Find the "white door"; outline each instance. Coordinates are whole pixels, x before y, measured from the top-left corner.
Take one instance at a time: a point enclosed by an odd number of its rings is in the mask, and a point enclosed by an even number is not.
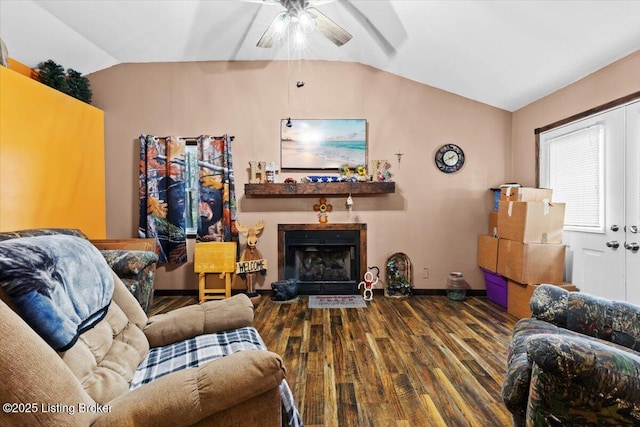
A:
[[[625,241],[627,301],[636,304],[640,304],[640,253],[638,249],[640,242],[640,100],[626,107],[627,130],[626,139],[627,180],[626,178],[627,190],[626,230]]]
[[[624,108],[617,108],[541,134],[540,139],[540,186],[554,188],[553,201],[567,203],[567,217],[563,242],[567,247],[566,272],[565,279],[575,285],[583,292],[619,300],[626,300],[625,283],[625,256],[628,251],[624,248],[625,240],[625,163],[624,158],[625,142],[625,119]],[[579,197],[583,193],[593,189],[594,182],[583,185],[573,183],[576,176],[562,177],[562,167],[555,174],[549,170],[549,144],[563,145],[566,138],[569,142],[563,156],[579,159],[590,149],[594,148],[591,141],[577,146],[571,143],[571,137],[588,131],[590,129],[599,129],[598,140],[602,144],[596,154],[597,159],[581,173],[585,175],[595,174],[593,178],[600,189],[599,194],[588,196],[592,203],[584,203],[584,209],[588,212],[583,215],[569,212],[578,203],[572,201],[572,197]],[[557,193],[554,184],[558,185],[558,178],[565,187],[564,197]],[[572,226],[567,222],[569,216],[577,217]],[[577,160],[578,166],[588,161]]]

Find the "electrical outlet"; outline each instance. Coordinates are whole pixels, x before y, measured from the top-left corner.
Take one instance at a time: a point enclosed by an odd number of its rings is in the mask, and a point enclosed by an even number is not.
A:
[[[422,278],[424,279],[428,279],[429,277],[429,268],[427,267],[423,267],[423,271]]]

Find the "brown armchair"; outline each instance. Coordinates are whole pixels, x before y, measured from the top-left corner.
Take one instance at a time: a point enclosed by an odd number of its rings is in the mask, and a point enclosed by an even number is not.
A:
[[[252,326],[254,306],[246,295],[240,294],[226,300],[185,307],[148,318],[136,300],[114,272],[112,297],[101,320],[85,330],[63,351],[55,351],[22,313],[15,300],[15,277],[7,276],[9,269],[2,267],[0,271],[0,350],[0,398],[5,405],[0,413],[0,425],[93,426],[187,426],[191,425],[232,426],[277,426],[283,423],[283,404],[287,403],[286,411],[300,419],[285,381],[285,370],[280,356],[267,350],[257,332]],[[10,251],[16,247],[0,240],[0,262],[16,263],[23,255],[12,257]],[[91,254],[95,263],[106,263],[97,250],[86,240],[69,237]],[[197,357],[187,360],[165,356],[185,354],[175,350],[194,347]]]

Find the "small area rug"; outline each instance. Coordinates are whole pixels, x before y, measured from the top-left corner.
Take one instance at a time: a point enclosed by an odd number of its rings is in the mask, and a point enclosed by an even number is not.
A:
[[[361,295],[311,295],[309,298],[309,308],[315,309],[316,308],[366,308],[366,304]]]

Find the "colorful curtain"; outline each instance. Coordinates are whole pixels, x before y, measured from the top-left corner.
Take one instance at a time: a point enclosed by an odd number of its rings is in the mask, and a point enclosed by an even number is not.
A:
[[[237,208],[235,192],[235,182],[231,149],[231,138],[227,135],[220,137],[200,136],[197,140],[199,176],[199,206],[198,239],[204,241],[238,241],[238,232],[236,227],[237,213]]]
[[[142,134],[140,138],[140,173],[139,180],[140,212],[139,237],[157,238],[160,263],[187,263],[186,238],[186,225],[194,217],[197,224],[197,239],[204,241],[237,241],[235,188],[230,144],[231,138],[226,135],[221,137],[201,136],[197,138],[197,161],[190,162],[187,155],[186,143],[183,138],[173,136],[161,137]],[[190,173],[189,166],[195,166],[197,171],[197,193],[188,184]]]

